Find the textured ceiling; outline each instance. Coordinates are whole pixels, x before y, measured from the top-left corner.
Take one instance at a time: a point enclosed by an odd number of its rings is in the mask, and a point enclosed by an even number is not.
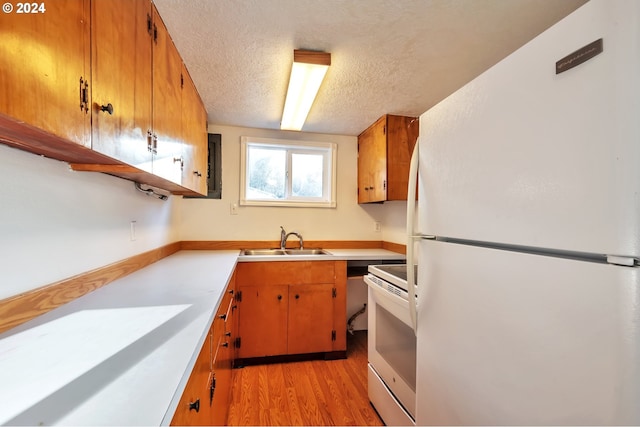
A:
[[[207,109],[209,123],[278,130],[284,102],[294,49],[320,50],[332,53],[332,63],[302,131],[356,136],[383,114],[419,115],[581,5],[587,0],[153,0],[187,66]]]

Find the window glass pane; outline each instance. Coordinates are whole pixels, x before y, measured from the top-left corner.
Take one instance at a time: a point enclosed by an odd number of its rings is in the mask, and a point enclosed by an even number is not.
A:
[[[286,150],[249,146],[248,149],[248,175],[249,183],[246,196],[250,199],[283,199],[285,196],[285,188]]]
[[[324,156],[321,154],[308,154],[292,153],[292,197],[314,197],[321,198],[323,195],[323,162]]]

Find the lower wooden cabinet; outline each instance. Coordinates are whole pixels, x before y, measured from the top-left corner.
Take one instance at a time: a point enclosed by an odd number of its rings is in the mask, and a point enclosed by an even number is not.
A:
[[[287,354],[288,291],[289,285],[242,285],[238,290],[241,299],[239,303],[238,328],[237,354],[239,358],[245,358],[265,356]],[[242,269],[242,264],[238,268]]]
[[[279,261],[277,262],[251,262],[237,264],[237,315],[238,329],[236,343],[236,357],[240,359],[284,355],[346,351],[346,261]]]
[[[194,425],[198,426],[217,425],[226,425],[232,379],[233,351],[232,347],[235,304],[235,275],[226,290],[223,298],[210,328],[173,417],[171,425]]]
[[[209,332],[197,359],[194,367],[172,420],[171,425],[211,425],[211,408],[209,400],[210,388],[213,373],[211,363],[212,337],[212,327]]]
[[[334,283],[320,283],[316,284],[298,284],[289,286],[289,320],[287,324],[287,354],[295,354],[321,352],[330,352],[334,350],[334,342],[337,338],[337,331],[334,327],[334,314],[335,306],[334,301],[337,297],[337,290]],[[343,328],[346,332],[346,323]]]

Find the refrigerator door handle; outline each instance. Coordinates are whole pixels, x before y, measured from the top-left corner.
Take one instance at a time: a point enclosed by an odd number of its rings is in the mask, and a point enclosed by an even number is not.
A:
[[[412,155],[410,164],[407,203],[407,247],[406,251],[407,267],[407,276],[408,300],[410,317],[413,330],[417,335],[417,312],[416,305],[417,305],[415,288],[414,257],[414,242],[418,237],[414,231],[415,214],[416,206],[415,197],[417,185],[419,158],[419,140],[417,140]]]

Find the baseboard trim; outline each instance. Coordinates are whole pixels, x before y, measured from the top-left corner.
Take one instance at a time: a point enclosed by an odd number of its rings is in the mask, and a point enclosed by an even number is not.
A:
[[[347,354],[346,350],[337,351],[323,352],[286,355],[266,356],[261,357],[241,358],[234,359],[234,368],[238,369],[247,366],[280,363],[286,363],[306,361],[317,360],[330,360],[345,359],[347,358]]]

